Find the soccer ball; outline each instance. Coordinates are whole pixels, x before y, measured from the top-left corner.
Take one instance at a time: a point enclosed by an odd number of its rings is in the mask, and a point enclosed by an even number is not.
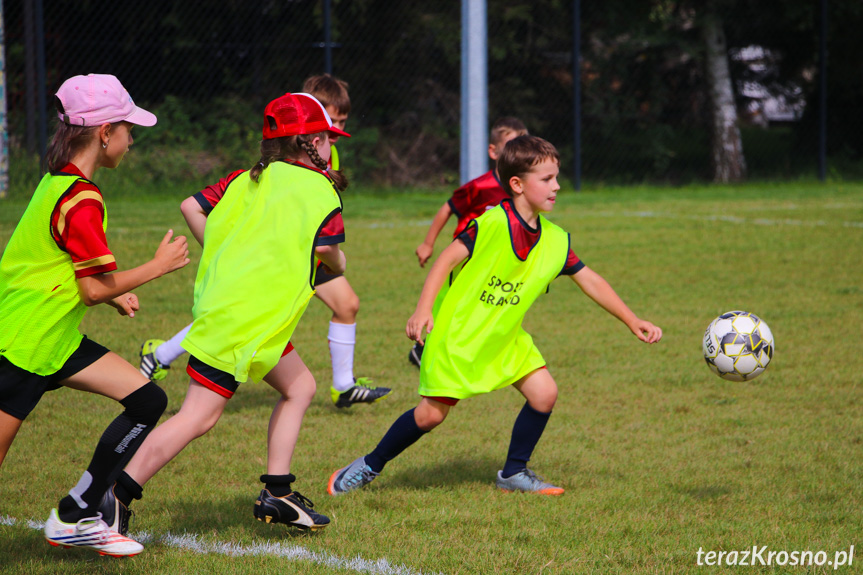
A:
[[[773,335],[766,323],[754,314],[744,311],[731,311],[721,315],[712,321],[704,332],[703,343],[703,355],[711,370],[723,379],[735,381],[746,381],[755,378],[765,370],[772,358],[775,346]]]

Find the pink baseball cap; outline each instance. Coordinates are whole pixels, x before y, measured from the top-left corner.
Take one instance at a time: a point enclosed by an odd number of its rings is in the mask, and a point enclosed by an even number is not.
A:
[[[72,77],[64,82],[56,94],[62,108],[57,115],[66,125],[93,126],[124,121],[143,126],[154,126],[158,120],[155,115],[135,105],[130,95],[115,76],[107,74],[91,74]]]
[[[288,93],[268,103],[264,113],[263,140],[282,137],[327,132],[338,136],[351,137],[348,133],[334,127],[331,119],[324,107],[314,96],[306,93]]]

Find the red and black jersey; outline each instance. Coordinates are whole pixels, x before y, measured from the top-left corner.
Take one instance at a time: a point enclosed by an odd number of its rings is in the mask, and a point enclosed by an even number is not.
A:
[[[509,225],[513,251],[520,260],[526,260],[531,251],[537,244],[541,235],[541,227],[533,228],[527,224],[515,209],[512,200],[508,199],[500,204],[502,209],[506,212]],[[564,267],[558,275],[573,275],[586,266],[578,257],[570,247]],[[469,225],[457,238],[464,243],[472,255],[476,239],[477,225]]]
[[[116,270],[117,266],[114,256],[107,246],[107,240],[103,225],[105,210],[102,194],[98,187],[84,176],[78,167],[70,163],[59,172],[81,177],[60,199],[52,212],[51,223],[51,233],[59,248],[68,253],[73,263],[76,277],[80,278]]]
[[[193,196],[207,216],[211,212],[223,197],[228,186],[235,178],[247,170],[237,170],[215,183],[204,188]],[[341,213],[337,213],[328,220],[321,230],[316,241],[317,246],[345,243],[345,233],[344,224]],[[322,171],[315,168],[299,162],[290,162],[290,163],[322,173]]]
[[[452,197],[448,200],[448,204],[453,213],[457,216],[458,220],[453,236],[455,238],[465,229],[470,221],[480,216],[487,210],[497,206],[504,200],[510,197],[504,190],[494,170],[493,170],[468,182],[453,192]]]

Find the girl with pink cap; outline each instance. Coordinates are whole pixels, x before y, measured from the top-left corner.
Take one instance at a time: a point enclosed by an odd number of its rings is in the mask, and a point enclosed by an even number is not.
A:
[[[43,530],[51,545],[89,547],[103,555],[132,556],[143,550],[140,544],[111,530],[97,511],[101,498],[162,415],[168,401],[164,392],[121,357],[82,335],[78,329],[87,307],[106,302],[122,315],[133,317],[140,306],[137,297],[130,290],[189,264],[186,237],[172,238],[173,231],[168,229],[152,260],[127,271],[116,271],[118,266],[106,240],[107,214],[101,190],[92,180],[98,170],[117,167],[132,144],[133,125],[153,126],[157,117],[135,105],[127,91],[113,75],[75,76],[62,84],[54,99],[60,121],[47,152],[47,170],[0,258],[0,464],[4,458],[20,426],[45,393],[63,386],[115,398],[125,409],[102,434],[89,465],[78,482],[51,512]]]

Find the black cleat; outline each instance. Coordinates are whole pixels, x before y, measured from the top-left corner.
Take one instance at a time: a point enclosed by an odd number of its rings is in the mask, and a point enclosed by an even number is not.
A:
[[[98,510],[101,514],[102,518],[111,530],[125,536],[128,533],[129,521],[133,512],[115,497],[113,484],[106,492],[98,506]]]
[[[408,357],[409,362],[419,368],[421,363],[421,359],[423,351],[423,345],[417,342],[410,351]]]
[[[375,403],[387,397],[392,391],[390,388],[373,386],[371,379],[363,377],[354,379],[355,385],[343,392],[338,391],[333,387],[331,387],[331,398],[334,404],[338,408],[348,408],[355,404],[362,403]]]
[[[269,523],[281,523],[294,526],[303,529],[309,529],[313,531],[326,527],[330,522],[329,518],[313,511],[314,503],[296,491],[284,497],[274,497],[267,489],[263,489],[255,503],[254,510],[254,515],[257,520]]]

